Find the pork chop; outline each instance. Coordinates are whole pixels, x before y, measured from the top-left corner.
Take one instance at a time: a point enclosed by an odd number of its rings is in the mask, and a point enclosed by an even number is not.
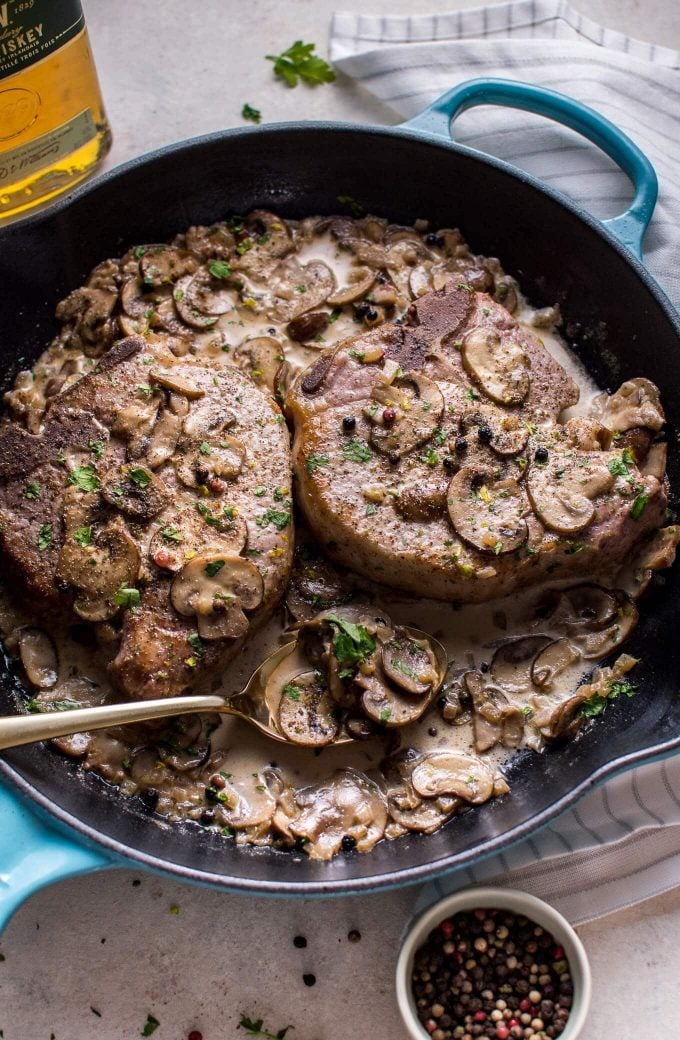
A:
[[[109,670],[120,691],[129,698],[171,696],[198,683],[230,660],[239,650],[250,630],[268,617],[284,591],[291,567],[293,543],[289,435],[279,408],[239,370],[193,356],[175,357],[163,340],[136,336],[117,342],[95,367],[51,403],[37,435],[10,421],[0,429],[0,546],[5,572],[35,613],[73,617],[96,626],[100,637],[119,645]]]
[[[648,530],[661,525],[666,504],[662,477],[640,471],[633,449],[618,447],[612,431],[595,419],[577,418],[560,426],[559,415],[578,400],[579,389],[537,336],[525,330],[491,296],[451,282],[441,290],[422,296],[412,307],[403,325],[383,326],[329,351],[296,379],[286,403],[295,426],[294,463],[300,505],[311,528],[331,558],[372,579],[418,595],[461,602],[481,602],[545,580],[611,573]]]

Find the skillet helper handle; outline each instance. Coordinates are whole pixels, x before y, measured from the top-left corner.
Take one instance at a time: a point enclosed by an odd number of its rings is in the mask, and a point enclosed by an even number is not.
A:
[[[642,242],[652,217],[658,194],[658,182],[653,166],[643,152],[629,137],[603,116],[584,104],[552,90],[531,84],[500,79],[476,79],[464,82],[441,96],[427,109],[401,126],[453,138],[452,124],[456,117],[468,109],[480,105],[499,105],[542,115],[572,129],[599,147],[619,166],[632,182],[634,190],[633,200],[625,212],[601,223],[638,258],[642,259]]]
[[[0,782],[0,934],[14,913],[26,899],[46,885],[75,876],[113,867],[118,865],[102,851],[82,844],[43,821],[33,810],[24,796],[3,782]]]
[[[206,695],[200,696],[159,699],[62,711],[4,717],[0,717],[0,750],[86,731],[198,711],[215,711],[225,707],[222,697]]]

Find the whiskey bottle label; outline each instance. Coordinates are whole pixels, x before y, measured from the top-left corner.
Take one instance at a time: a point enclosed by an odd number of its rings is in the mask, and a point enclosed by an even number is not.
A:
[[[84,28],[84,19],[80,0],[0,0],[0,80],[14,74],[46,57],[66,44]]]

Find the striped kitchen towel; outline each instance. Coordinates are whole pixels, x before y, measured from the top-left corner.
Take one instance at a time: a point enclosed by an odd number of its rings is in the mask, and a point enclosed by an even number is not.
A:
[[[329,53],[337,69],[356,80],[403,118],[413,117],[453,85],[476,77],[500,77],[532,82],[568,94],[595,108],[626,132],[645,151],[655,167],[660,181],[659,203],[645,242],[645,263],[676,305],[680,307],[680,52],[635,40],[600,26],[573,10],[564,0],[521,0],[478,8],[410,17],[358,15],[344,11],[333,15]],[[615,168],[613,162],[575,134],[545,119],[513,110],[484,107],[468,111],[455,122],[456,140],[523,168],[547,184],[575,198],[598,217],[612,216],[624,210],[631,196],[629,180]]]
[[[566,93],[590,105],[623,129],[650,156],[660,180],[659,204],[645,242],[645,262],[677,307],[680,302],[680,53],[632,39],[600,26],[576,12],[563,0],[524,0],[485,7],[413,17],[376,16],[337,12],[332,21],[330,52],[334,65],[388,105],[402,118],[410,118],[455,84],[477,77],[501,77],[533,82]],[[588,921],[680,885],[680,755],[624,773],[586,795],[571,812],[509,850],[425,887],[420,894],[419,909],[446,892],[470,885],[492,883],[522,888],[550,901],[575,923]],[[577,200],[600,218],[624,211],[631,194],[629,182],[607,157],[557,124],[518,111],[486,108],[468,111],[455,123],[456,140],[519,166]]]

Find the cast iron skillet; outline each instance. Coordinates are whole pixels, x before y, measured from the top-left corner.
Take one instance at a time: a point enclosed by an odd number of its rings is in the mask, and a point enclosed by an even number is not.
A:
[[[573,347],[602,387],[614,387],[627,377],[646,375],[659,385],[668,414],[670,444],[680,421],[680,324],[667,299],[625,245],[638,250],[656,200],[656,178],[647,160],[626,137],[596,114],[556,94],[521,84],[475,81],[452,91],[407,125],[394,128],[371,128],[340,124],[288,124],[224,132],[166,148],[132,162],[80,190],[45,214],[15,225],[0,235],[0,357],[9,377],[36,358],[55,331],[54,306],[99,261],[141,241],[162,241],[192,223],[206,223],[256,207],[268,207],[288,217],[339,211],[337,196],[351,196],[367,210],[406,224],[426,216],[437,226],[459,226],[476,251],[499,257],[538,306],[559,301]],[[40,745],[5,754],[0,766],[5,785],[0,788],[0,921],[33,889],[55,878],[130,861],[231,890],[283,895],[313,895],[366,891],[419,881],[466,864],[527,835],[573,803],[589,787],[618,770],[680,748],[680,702],[675,696],[680,660],[680,600],[669,575],[650,593],[628,651],[644,659],[636,673],[641,692],[633,699],[622,698],[572,744],[530,756],[511,779],[512,795],[474,810],[430,837],[411,835],[379,845],[370,855],[341,855],[329,864],[313,864],[303,855],[236,847],[195,825],[177,826],[149,817],[137,799],[124,799],[95,775],[79,776],[77,766]],[[603,226],[568,200],[503,163],[451,142],[448,135],[451,118],[465,107],[482,103],[500,103],[540,112],[578,129],[616,159],[635,183],[635,200],[629,212]],[[8,665],[0,678],[0,711],[13,711],[17,680]],[[677,451],[668,462],[671,482],[680,487]]]

